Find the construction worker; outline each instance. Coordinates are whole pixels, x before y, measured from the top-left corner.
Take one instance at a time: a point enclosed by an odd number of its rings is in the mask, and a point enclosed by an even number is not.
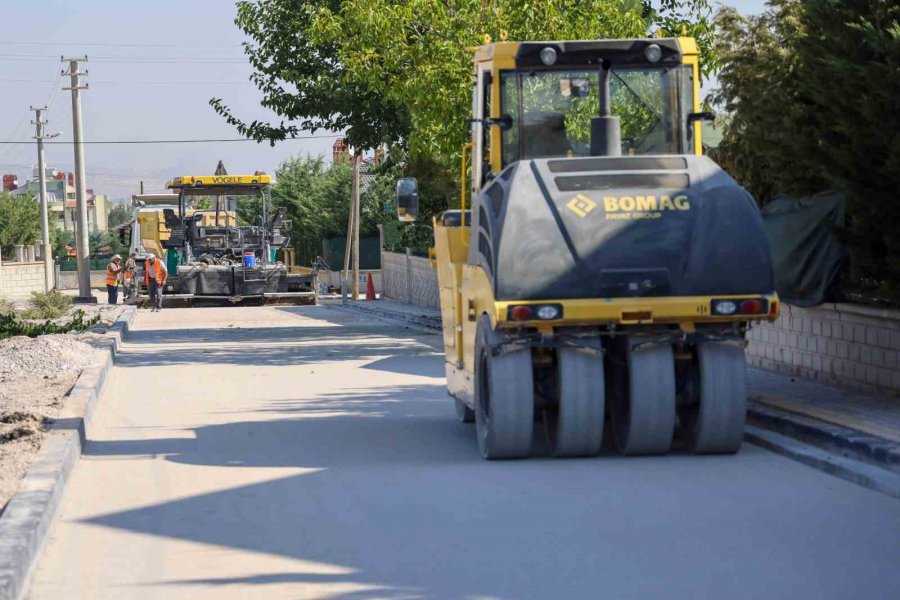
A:
[[[162,260],[151,254],[145,263],[145,281],[151,301],[152,311],[157,312],[161,310],[162,302],[162,292],[167,276],[167,270],[165,265]]]
[[[122,274],[122,280],[125,297],[124,299],[125,303],[133,303],[139,291],[136,280],[137,270],[136,258],[138,253],[132,252],[126,261],[124,266],[124,270]]]
[[[121,256],[117,254],[111,258],[111,262],[106,266],[106,285],[108,296],[108,304],[113,305],[117,304],[119,274],[123,271],[123,267],[120,266]]]

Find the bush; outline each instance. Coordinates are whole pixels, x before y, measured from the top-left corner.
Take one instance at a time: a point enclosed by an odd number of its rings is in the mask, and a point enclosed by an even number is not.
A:
[[[34,320],[41,319],[56,319],[66,314],[73,304],[71,297],[54,290],[47,293],[33,292],[29,301],[30,308],[23,312],[23,318]]]
[[[39,324],[23,323],[14,315],[0,315],[0,339],[15,336],[27,336],[32,338],[48,334],[59,334],[85,330],[99,322],[100,315],[85,320],[85,313],[79,309],[75,314],[70,322],[58,325],[48,321]]]
[[[3,298],[0,298],[0,316],[16,315],[15,305],[11,302]]]

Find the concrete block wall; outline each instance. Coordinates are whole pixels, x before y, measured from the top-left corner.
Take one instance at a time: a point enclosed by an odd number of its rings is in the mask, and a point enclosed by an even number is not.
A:
[[[398,301],[421,306],[439,308],[439,290],[436,270],[432,268],[428,259],[399,253],[382,252],[382,280],[384,296]]]
[[[763,323],[753,326],[748,334],[747,356],[750,365],[832,383],[846,385],[866,391],[900,393],[900,311],[883,310],[848,304],[826,304],[811,308],[800,308],[782,304],[780,317],[775,323]]]
[[[78,289],[78,278],[77,271],[58,271],[57,276],[57,289]],[[105,288],[105,270],[91,270],[91,288]]]
[[[0,266],[0,297],[9,299],[29,296],[32,291],[44,292],[44,264],[40,262],[3,262]]]

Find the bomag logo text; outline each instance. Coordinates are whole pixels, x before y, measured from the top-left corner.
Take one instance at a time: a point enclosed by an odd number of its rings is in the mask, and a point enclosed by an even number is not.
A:
[[[673,197],[668,195],[656,196],[637,196],[607,196],[603,198],[603,206],[606,213],[606,219],[619,219],[623,220],[634,219],[660,219],[668,211],[690,211],[690,202],[687,195],[677,195]]]

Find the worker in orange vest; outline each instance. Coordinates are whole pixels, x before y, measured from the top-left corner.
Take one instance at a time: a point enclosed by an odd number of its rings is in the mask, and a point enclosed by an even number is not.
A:
[[[148,289],[148,293],[151,300],[151,310],[157,312],[161,310],[162,304],[162,290],[167,278],[167,270],[162,260],[151,254],[145,264],[145,277],[144,282]]]
[[[117,304],[118,290],[118,285],[119,275],[122,271],[124,267],[120,267],[121,256],[117,254],[111,258],[111,262],[106,266],[106,280],[105,280],[108,296],[108,304],[113,305]]]

